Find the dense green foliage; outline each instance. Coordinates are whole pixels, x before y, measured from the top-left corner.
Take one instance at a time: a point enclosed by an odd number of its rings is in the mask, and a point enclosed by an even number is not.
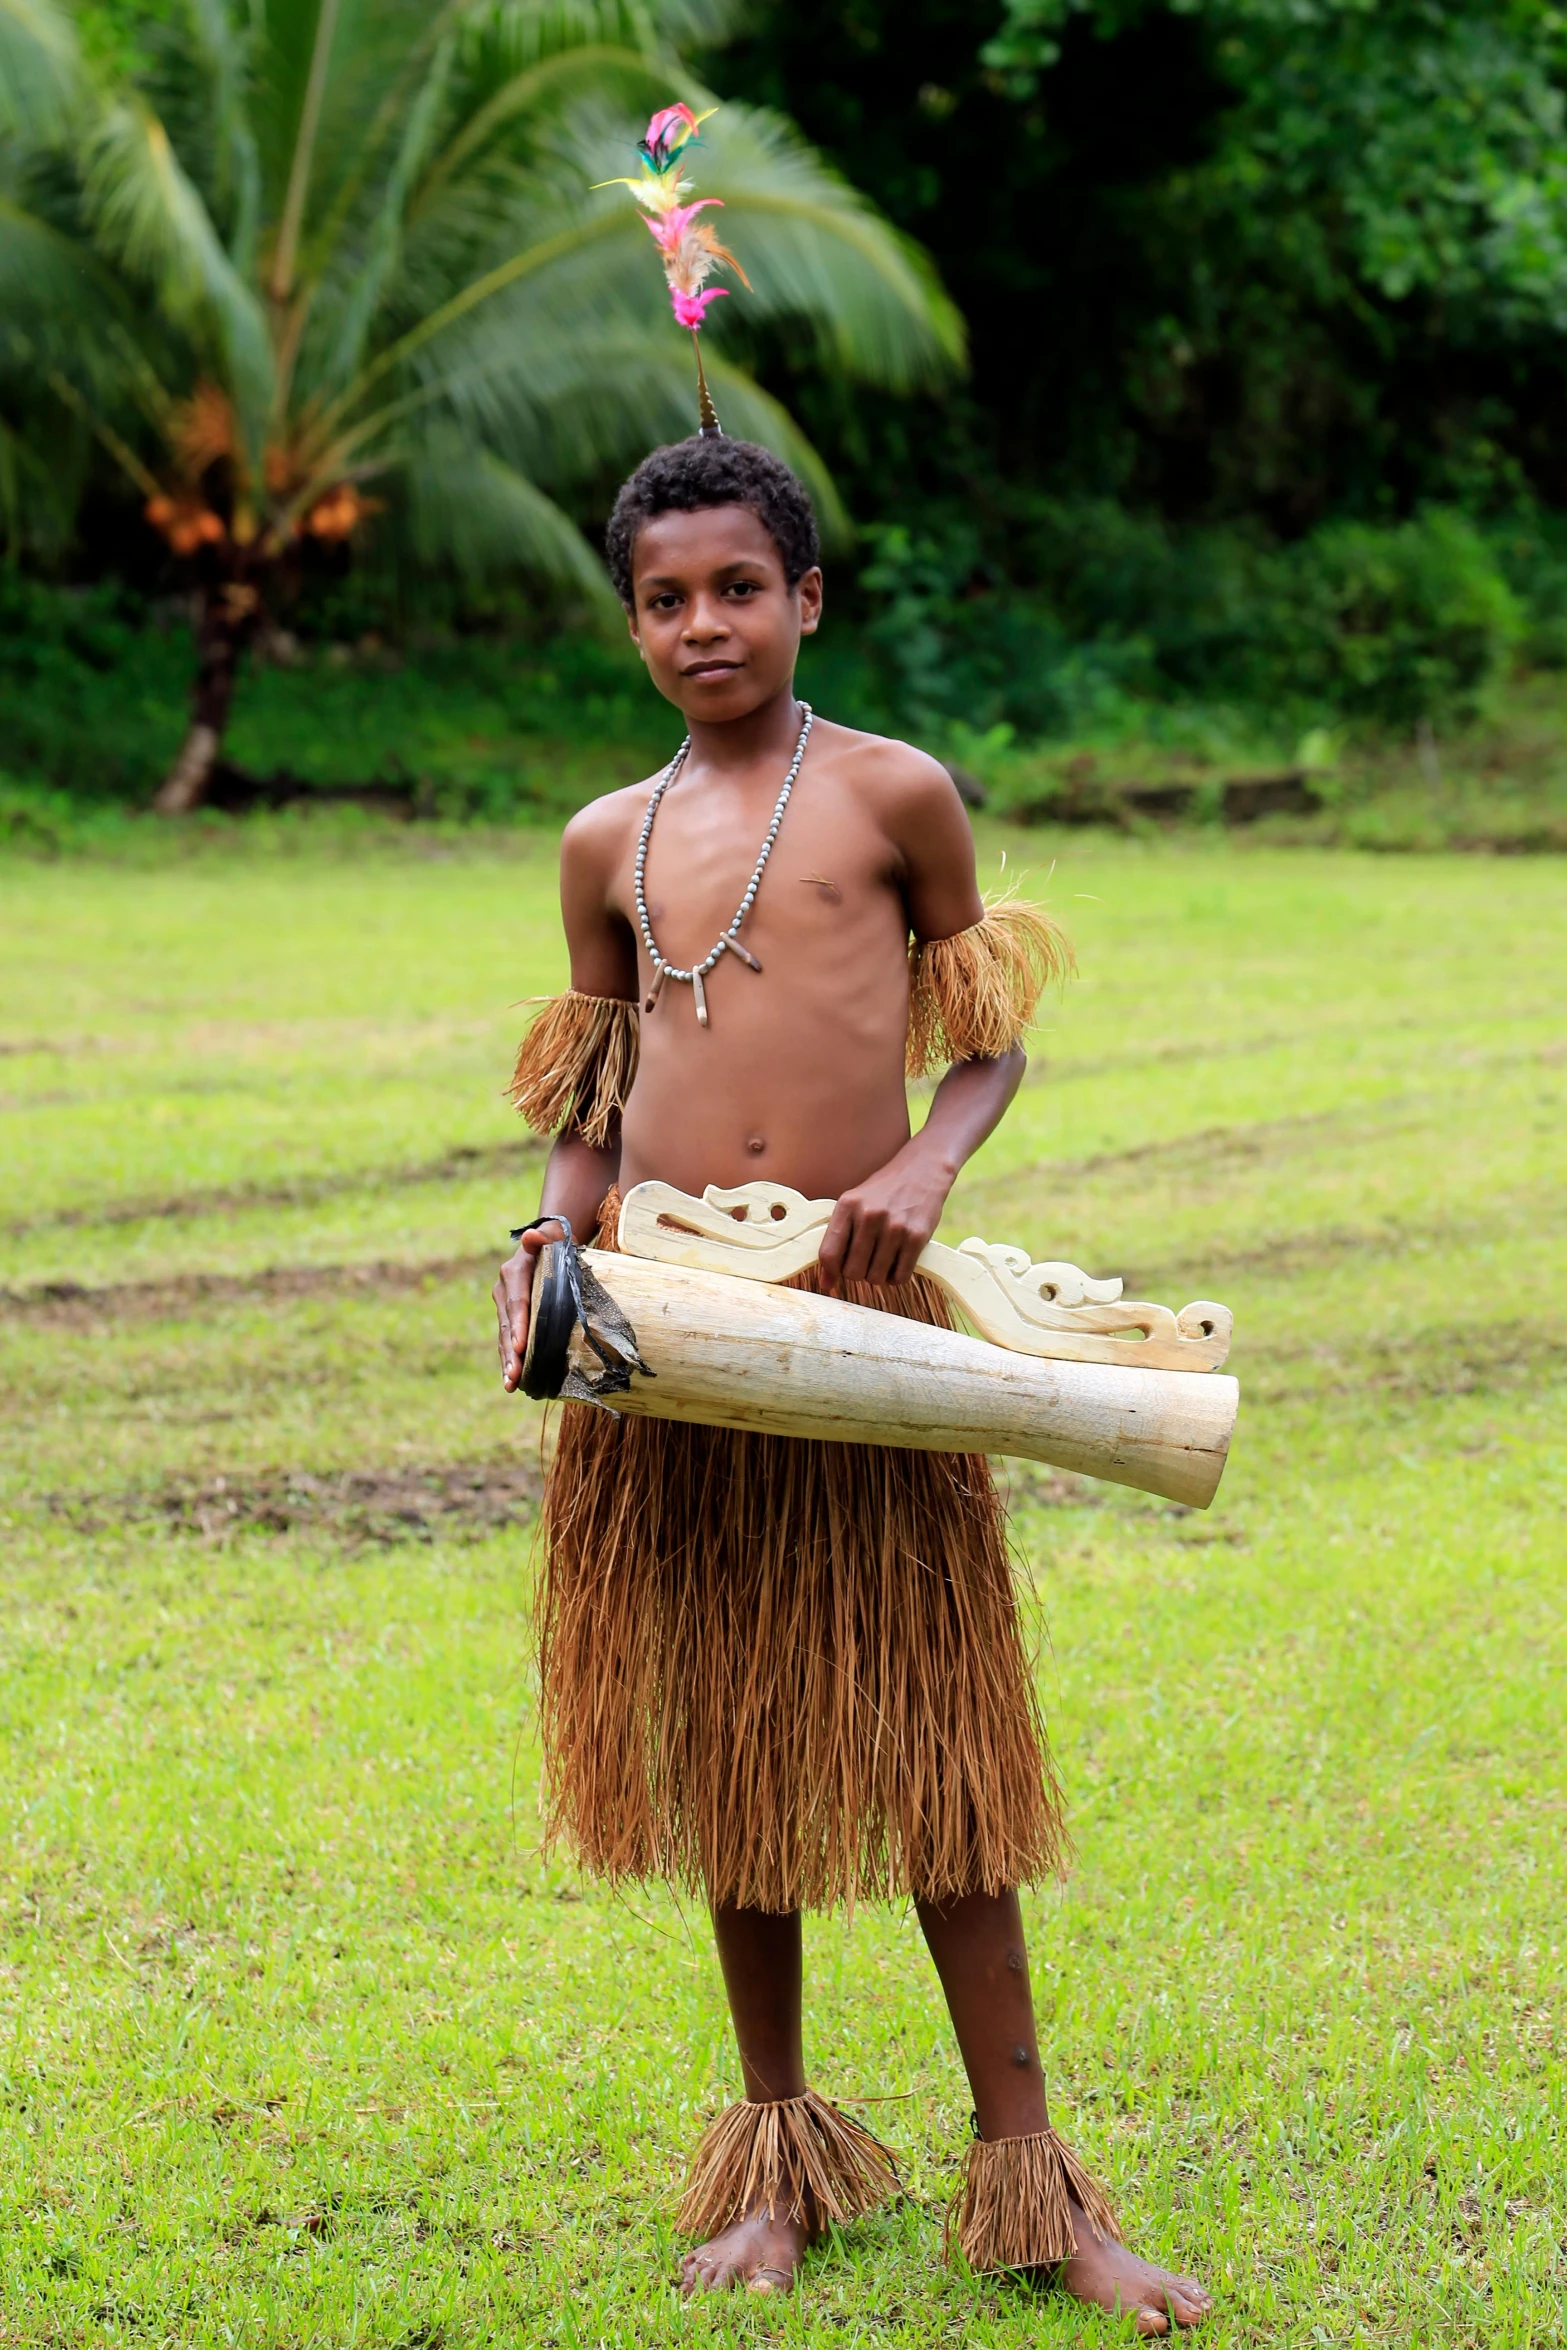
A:
[[[623,191],[598,184],[628,163],[648,112],[686,79],[677,51],[724,25],[722,0],[447,2],[440,10],[385,0],[342,14],[333,2],[249,12],[224,0],[116,0],[112,60],[79,48],[74,16],[32,0],[0,19],[0,394],[33,404],[47,395],[100,442],[175,553],[242,578],[356,534],[369,484],[392,502],[381,536],[420,572],[445,567],[472,578],[531,570],[590,594],[603,576],[549,494],[683,429],[693,409],[691,347],[672,325],[643,227]],[[724,181],[730,228],[752,269],[751,310],[820,341],[841,373],[898,388],[939,377],[961,354],[961,326],[920,260],[782,122],[734,105],[709,127],[707,168]],[[735,425],[778,442],[832,500],[817,463],[783,410],[715,356],[714,373]],[[16,444],[11,522],[23,539],[36,505],[71,490]],[[60,87],[54,108],[25,104],[42,45]]]
[[[375,532],[382,566],[476,582],[532,574],[613,616],[606,576],[558,495],[688,428],[695,399],[691,347],[670,321],[642,221],[616,182],[652,113],[689,82],[679,48],[723,28],[722,0],[590,0],[562,9],[546,0],[393,0],[249,10],[228,0],[119,1],[103,55],[55,0],[19,0],[0,17],[0,496],[14,552],[67,541],[84,488],[83,451],[105,455],[201,601],[190,728],[156,805],[182,814],[210,788],[245,649],[288,606],[309,563]],[[897,389],[937,379],[961,359],[963,328],[925,261],[779,119],[735,104],[707,132],[752,312],[820,345],[837,374]],[[830,526],[842,523],[831,481],[783,408],[716,352],[712,372],[731,427],[771,441],[811,480]]]
[[[430,856],[199,854],[165,871],[0,866],[0,1001],[5,1002],[0,1354],[4,1853],[0,1853],[0,2190],[7,2349],[630,2350],[785,2342],[837,2350],[1118,2350],[1126,2328],[942,2267],[941,2218],[966,2143],[968,2097],[913,1919],[877,1908],[807,1923],[811,2073],[899,2148],[908,2200],[812,2255],[797,2305],[682,2311],[670,2290],[673,2187],[702,2120],[737,2084],[705,1921],[654,1891],[618,1900],[535,1852],[537,1771],[524,1622],[537,1415],[499,1396],[486,1291],[505,1232],[536,1198],[538,1159],[500,1096],[521,995],[560,984],[552,840],[527,833]],[[1084,978],[1049,1015],[1025,1089],[954,1200],[949,1224],[1127,1275],[1152,1296],[1233,1302],[1243,1414],[1225,1485],[1206,1516],[1027,1470],[1014,1487],[1046,1705],[1080,1844],[1070,1889],[1028,1897],[1032,1965],[1054,2112],[1116,2192],[1137,2242],[1208,2277],[1219,2301],[1208,2350],[1300,2343],[1560,2350],[1564,2087],[1561,1581],[1564,1221],[1560,1004],[1564,868],[1438,859],[1416,865],[1052,841],[1051,901],[1076,931]]]
[[[673,0],[650,16],[607,0],[450,7],[423,32],[381,0],[348,39],[337,106],[355,114],[360,41],[377,89],[409,40],[436,62],[402,146],[329,158],[300,265],[326,315],[350,280],[381,290],[351,308],[356,351],[314,326],[300,340],[298,409],[361,362],[397,396],[358,420],[387,510],[358,517],[351,549],[298,534],[268,594],[309,642],[406,637],[432,616],[511,633],[525,557],[591,591],[591,544],[621,463],[685,419],[686,361],[629,211],[575,188],[610,150],[610,114],[699,75],[727,98],[701,165],[760,272],[757,296],[719,305],[708,338],[732,421],[790,450],[859,529],[833,547],[834,644],[815,664],[839,714],[953,746],[996,734],[1046,746],[1189,736],[1288,747],[1318,729],[1397,738],[1469,723],[1510,668],[1567,658],[1567,472],[1558,453],[1567,371],[1567,19],[1532,0],[886,0]],[[255,28],[216,33],[181,0],[81,0],[97,84],[167,111],[225,252],[237,253],[240,154],[257,105],[261,267],[317,11],[265,31],[295,59],[275,124]],[[71,566],[156,593],[187,589],[211,561],[171,556],[88,460],[85,432],[18,366],[0,386],[0,495],[18,540],[40,484],[79,513]],[[17,174],[14,109],[0,136],[13,191],[62,228],[148,264],[112,182],[126,140],[77,182]],[[447,283],[522,237],[516,282],[412,351],[409,319],[436,287],[420,257],[433,233]],[[212,342],[212,289],[158,328],[181,384]],[[971,375],[933,380],[962,340],[911,242],[928,251],[966,323]],[[98,759],[105,781],[135,768],[149,729],[134,719]],[[35,758],[31,716],[11,760],[25,776],[77,785],[55,754]],[[524,732],[621,739],[563,708]],[[503,776],[454,787],[477,808],[517,798]],[[237,743],[276,689],[264,680],[240,694]],[[348,781],[334,753],[303,767],[292,749],[277,763]],[[803,193],[818,207],[809,236],[781,219]],[[456,170],[465,190],[451,238],[440,227]],[[862,229],[876,244],[869,274],[852,255]],[[152,456],[146,416],[119,423]],[[844,191],[868,195],[897,236]]]
[[[1524,597],[1534,652],[1560,657],[1559,508],[1567,494],[1559,421],[1567,388],[1567,20],[1540,0],[998,0],[980,12],[951,0],[759,0],[743,35],[711,62],[717,84],[786,108],[932,254],[966,311],[974,366],[967,389],[936,402],[868,401],[798,376],[786,350],[770,359],[875,540],[876,635],[902,665],[915,708],[1045,735],[1090,731],[1119,697],[1327,706],[1350,723],[1453,722],[1512,649],[1517,626],[1496,572]],[[1457,516],[1484,526],[1488,554]]]
[[[1272,713],[1275,727],[1294,715],[1298,732],[1327,715],[1407,730],[1418,718],[1467,719],[1522,634],[1522,614],[1485,539],[1453,510],[1430,510],[1392,529],[1340,521],[1282,550],[1256,534],[1216,529],[1180,533],[1107,500],[1037,504],[1013,539],[1013,561],[1038,584],[1023,592],[988,569],[977,528],[872,527],[875,559],[862,582],[877,600],[869,634],[902,689],[890,698],[928,730],[952,719],[983,728],[1002,722],[1044,737],[1090,732],[1114,702],[1204,698]]]
[[[1567,20],[1544,0],[1000,0],[978,11],[955,0],[760,0],[745,37],[714,63],[715,79],[783,106],[932,252],[970,319],[974,364],[971,407],[909,418],[824,396],[817,437],[872,499],[891,455],[933,489],[992,502],[1003,533],[1020,490],[1119,496],[1177,519],[1261,516],[1287,534],[1346,509],[1371,519],[1429,499],[1488,504],[1567,492],[1559,426],[1567,313]]]
[[[1229,818],[1226,779],[1309,772],[1307,800],[1266,818],[1273,838],[1397,848],[1567,848],[1567,681],[1557,669],[1488,689],[1477,724],[1423,723],[1414,739],[1357,734],[1297,693],[1312,643],[1284,586],[1267,606],[1258,583],[1273,570],[1321,563],[1311,542],[1284,561],[1246,550],[1225,637],[1210,612],[1211,652],[1281,681],[1271,704],[1204,698],[1195,661],[1178,683],[1174,653],[1191,645],[1200,585],[1182,572],[1191,548],[1107,508],[1098,537],[1105,608],[1086,608],[1075,642],[1040,604],[1000,593],[964,594],[891,529],[878,535],[874,619],[855,629],[836,611],[801,663],[808,698],[850,723],[914,734],[980,779],[993,809],[1033,823],[1064,811],[1138,825],[1141,792],[1160,793],[1159,813]],[[626,645],[586,632],[475,634],[430,624],[399,639],[372,597],[344,594],[323,610],[333,634],[279,644],[274,658],[246,673],[216,784],[220,805],[305,791],[319,825],[322,792],[370,792],[369,812],[341,817],[345,838],[412,810],[438,823],[550,818],[662,764],[680,728]],[[0,575],[0,695],[8,720],[0,765],[0,838],[44,856],[90,849],[155,858],[158,844],[125,826],[182,735],[190,670],[183,616],[107,585],[66,594]],[[1387,693],[1433,685],[1463,707],[1476,655],[1476,621],[1514,618],[1494,569],[1471,565],[1471,535],[1440,518],[1400,534],[1341,527],[1339,567],[1313,585],[1377,628],[1343,637],[1320,614],[1317,652],[1372,661]],[[1168,633],[1116,634],[1136,607]],[[1402,556],[1425,600],[1394,596]],[[270,825],[252,816],[249,838],[263,852]],[[1561,628],[1560,618],[1532,616],[1536,634]]]
[[[426,814],[500,815],[568,810],[618,772],[626,781],[656,762],[670,726],[632,655],[591,632],[567,631],[542,644],[431,634],[401,653],[369,636],[359,649],[339,642],[302,649],[296,666],[258,665],[245,679],[226,747],[235,768],[257,778],[303,778],[320,787],[411,786]],[[184,727],[191,658],[183,615],[155,614],[106,584],[70,597],[0,575],[0,689],[9,721],[3,760],[15,775],[71,792],[85,803],[142,805],[149,783],[171,759]]]

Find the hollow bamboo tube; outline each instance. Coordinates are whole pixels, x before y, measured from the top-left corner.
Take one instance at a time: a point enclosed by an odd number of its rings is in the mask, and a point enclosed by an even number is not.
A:
[[[1170,1371],[1042,1359],[828,1297],[601,1251],[584,1251],[585,1259],[631,1321],[653,1380],[634,1374],[630,1391],[611,1398],[614,1409],[702,1424],[837,1441],[1021,1456],[1205,1509],[1217,1491],[1238,1406],[1238,1382],[1221,1373]]]

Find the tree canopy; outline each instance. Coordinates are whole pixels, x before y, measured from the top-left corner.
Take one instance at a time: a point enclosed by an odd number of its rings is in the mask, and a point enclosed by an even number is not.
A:
[[[84,20],[105,55],[47,0],[3,0],[0,24],[0,353],[11,398],[8,486],[14,515],[70,486],[35,429],[46,406],[88,430],[141,495],[146,518],[204,577],[203,678],[191,740],[169,787],[172,805],[199,788],[222,732],[238,648],[303,546],[351,539],[379,505],[389,543],[415,566],[445,565],[471,577],[523,567],[602,600],[604,573],[557,493],[693,426],[691,349],[671,323],[643,224],[613,180],[650,112],[676,94],[703,97],[679,50],[725,29],[717,0],[368,0],[171,1]],[[923,256],[774,114],[733,103],[707,127],[703,192],[722,190],[727,234],[749,271],[748,309],[847,376],[899,390],[930,382],[959,363],[964,331]],[[813,482],[830,525],[841,516],[830,478],[788,411],[724,354],[720,324],[709,373],[729,427],[772,444]]]
[[[1175,518],[1257,516],[1290,533],[1335,512],[1388,513],[1433,496],[1481,505],[1528,495],[1567,503],[1557,429],[1567,322],[1567,14],[1538,0],[1003,0],[979,11],[958,0],[771,0],[709,69],[718,85],[782,107],[905,228],[927,244],[970,322],[975,366],[968,409],[891,425],[898,473],[955,490],[984,476],[1148,503]],[[810,411],[831,454],[864,477],[889,462],[888,444],[824,394]]]
[[[788,454],[813,483],[828,523],[859,527],[862,632],[896,711],[1057,732],[1123,690],[1353,709],[1402,725],[1412,710],[1465,710],[1515,642],[1567,637],[1567,479],[1556,422],[1567,386],[1567,13],[1527,0],[437,0],[0,0],[0,509],[14,547],[64,539],[92,461],[138,485],[111,522],[147,515],[207,594],[203,665],[219,710],[237,639],[289,568],[372,539],[412,579],[543,575],[603,595],[592,535],[618,471],[692,418],[689,352],[670,324],[645,234],[614,178],[650,105],[719,96],[700,166],[756,293],[717,305],[708,343],[723,420]]]

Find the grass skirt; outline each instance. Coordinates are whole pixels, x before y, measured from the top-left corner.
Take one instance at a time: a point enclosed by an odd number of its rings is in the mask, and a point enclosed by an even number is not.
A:
[[[542,1712],[551,1837],[563,1837],[589,1869],[613,1881],[665,1878],[717,1902],[774,1912],[910,1894],[939,1900],[1002,1889],[1058,1868],[1067,1842],[1019,1626],[1001,1508],[985,1458],[788,1438],[633,1417],[566,1402],[542,1505],[546,1558],[541,1597]],[[920,1279],[899,1291],[850,1284],[852,1301],[946,1327],[946,1305],[933,1283]],[[619,1201],[610,1195],[597,1245],[612,1248]],[[815,1267],[793,1285],[819,1289]]]

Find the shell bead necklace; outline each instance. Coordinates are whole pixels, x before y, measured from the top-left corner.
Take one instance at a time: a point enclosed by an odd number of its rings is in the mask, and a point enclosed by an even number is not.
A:
[[[734,953],[748,968],[759,973],[763,967],[736,935],[754,902],[807,747],[814,720],[811,706],[802,702],[803,724],[759,855],[735,916],[703,960],[689,969],[672,966],[662,955],[654,938],[645,897],[645,867],[654,819],[662,799],[681,771],[690,749],[690,735],[685,738],[651,794],[640,835],[635,862],[635,902],[641,934],[655,974],[643,1008],[652,1013],[667,980],[691,985],[698,1023],[705,1029],[709,1024],[704,981],[726,951]]]

